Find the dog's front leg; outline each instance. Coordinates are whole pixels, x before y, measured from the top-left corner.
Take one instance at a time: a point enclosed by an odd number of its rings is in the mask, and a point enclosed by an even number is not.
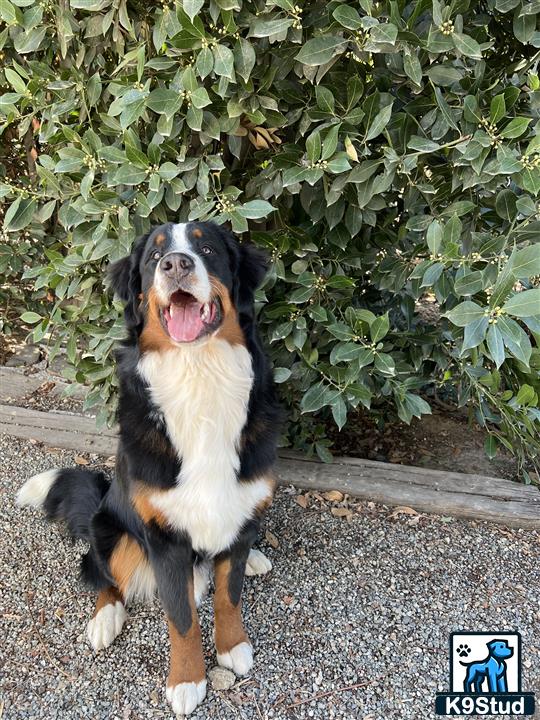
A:
[[[258,520],[252,520],[246,524],[235,542],[229,550],[218,555],[215,560],[215,595],[214,599],[215,619],[215,641],[218,664],[232,670],[238,675],[245,675],[251,670],[253,663],[253,655],[252,648],[242,622],[241,609],[241,595],[247,560],[251,548],[257,536],[259,524]]]
[[[185,536],[165,530],[153,521],[147,527],[147,538],[149,550],[149,556],[155,575],[159,594],[167,616],[170,641],[170,668],[166,693],[174,712],[178,714],[190,714],[206,695],[205,669],[199,622],[194,599],[192,546]]]

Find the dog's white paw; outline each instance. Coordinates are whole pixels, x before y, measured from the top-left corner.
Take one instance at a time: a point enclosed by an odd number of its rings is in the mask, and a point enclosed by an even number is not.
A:
[[[198,683],[192,682],[180,683],[174,686],[167,687],[166,692],[166,696],[168,701],[171,705],[174,713],[182,715],[188,715],[203,701],[206,695],[206,679]]]
[[[250,576],[267,574],[272,568],[272,564],[269,558],[264,555],[260,550],[251,549],[247,560],[245,574]]]
[[[110,603],[101,608],[93,618],[89,622],[87,626],[87,637],[93,649],[97,652],[111,645],[114,640],[120,633],[127,617],[123,602],[117,601],[114,604]]]
[[[251,644],[247,642],[242,642],[235,646],[227,653],[221,654],[217,653],[217,660],[219,665],[231,670],[237,675],[242,676],[247,674],[252,669],[253,663],[253,650]]]

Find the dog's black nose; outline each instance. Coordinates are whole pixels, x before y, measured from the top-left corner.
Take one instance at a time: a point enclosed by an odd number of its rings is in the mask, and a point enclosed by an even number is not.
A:
[[[181,253],[169,253],[161,260],[161,270],[165,276],[172,279],[177,278],[184,277],[194,270],[195,264],[193,259],[188,255]]]

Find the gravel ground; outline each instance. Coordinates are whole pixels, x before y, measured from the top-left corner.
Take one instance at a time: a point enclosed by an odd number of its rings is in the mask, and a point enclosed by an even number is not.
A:
[[[244,598],[246,624],[255,648],[254,672],[227,691],[210,690],[206,702],[190,717],[207,720],[242,718],[247,720],[309,718],[355,720],[415,720],[432,718],[435,692],[447,689],[447,648],[449,632],[459,629],[488,630],[520,629],[523,637],[523,690],[535,691],[540,702],[540,533],[510,530],[486,524],[401,513],[370,503],[353,504],[350,519],[334,516],[330,505],[310,496],[306,509],[297,503],[293,489],[281,489],[267,518],[268,540],[260,546],[275,565],[268,576],[247,579]],[[81,547],[71,543],[58,526],[47,525],[38,512],[14,508],[14,492],[29,475],[54,467],[73,465],[75,453],[47,449],[28,442],[3,437],[0,444],[2,508],[0,532],[2,647],[2,720],[28,719],[59,720],[137,720],[172,717],[164,698],[167,658],[167,636],[159,605],[132,607],[125,629],[112,647],[96,656],[85,642],[84,630],[94,599],[77,584],[77,562]],[[216,663],[211,641],[211,604],[207,598],[200,612],[209,669]]]

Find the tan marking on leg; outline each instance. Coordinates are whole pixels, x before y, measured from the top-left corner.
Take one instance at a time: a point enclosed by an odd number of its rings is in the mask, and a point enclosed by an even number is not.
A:
[[[147,524],[153,521],[157,523],[161,527],[167,526],[168,522],[164,514],[154,506],[150,499],[148,491],[144,490],[139,490],[133,494],[132,501],[135,509],[145,524]],[[160,491],[153,491],[156,493]]]
[[[222,323],[215,336],[226,341],[233,345],[245,345],[245,338],[242,330],[239,324],[237,311],[233,304],[228,290],[218,279],[210,275],[210,281],[214,293],[214,297],[218,296],[221,302],[223,317]]]
[[[94,618],[100,610],[104,607],[109,604],[114,604],[118,601],[124,603],[123,594],[115,587],[110,585],[110,587],[100,591],[97,598],[96,603],[95,610],[93,616]]]
[[[141,563],[147,562],[145,554],[137,541],[125,534],[122,536],[112,552],[109,564],[110,572],[116,583],[117,587],[124,596],[127,594],[129,583],[135,571]]]
[[[153,287],[148,291],[147,304],[147,312],[145,325],[139,339],[139,345],[142,352],[154,350],[163,352],[171,348],[173,344],[162,324],[160,317],[160,307]]]
[[[167,687],[173,687],[180,683],[201,682],[205,677],[205,666],[199,621],[194,598],[193,582],[191,580],[188,584],[189,603],[191,610],[191,625],[186,634],[182,635],[176,628],[172,620],[168,618],[170,645],[170,670],[167,682]]]
[[[230,558],[215,561],[215,594],[214,599],[215,621],[215,642],[217,653],[222,654],[228,653],[234,647],[243,642],[250,642],[243,626],[241,612],[241,599],[236,606],[232,603],[229,593],[229,576],[231,568]]]

